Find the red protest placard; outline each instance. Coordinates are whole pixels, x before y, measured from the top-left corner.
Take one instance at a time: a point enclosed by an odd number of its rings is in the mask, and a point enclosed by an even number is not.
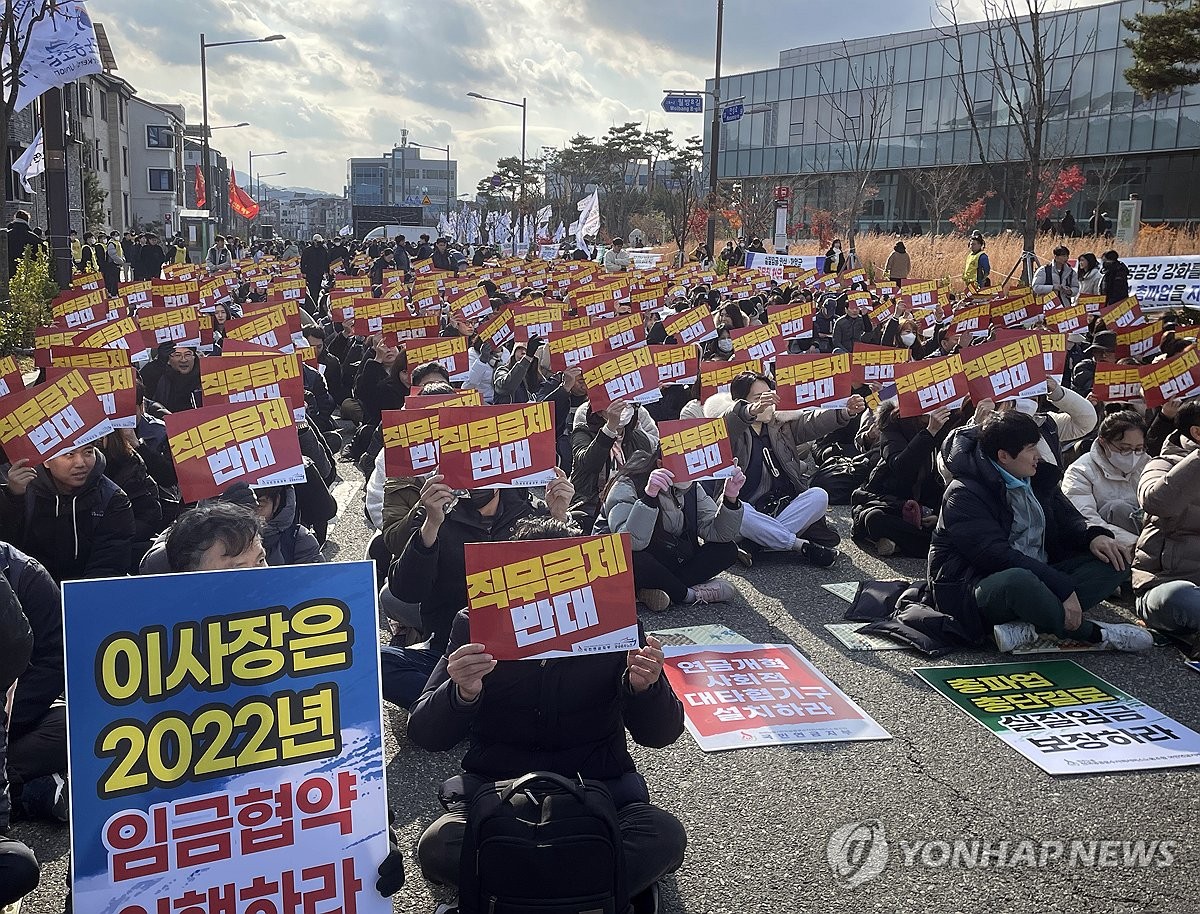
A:
[[[574,367],[589,359],[595,358],[610,351],[607,346],[607,337],[601,326],[589,327],[573,332],[565,331],[549,339],[547,343],[550,353],[551,367],[553,371],[562,371],[569,367]]]
[[[907,348],[898,348],[886,346],[878,346],[860,342],[855,344],[854,350],[851,354],[851,386],[886,383],[894,380],[894,366],[910,361],[911,353]]]
[[[644,346],[601,355],[578,363],[587,387],[589,404],[594,411],[603,412],[609,405],[618,400],[644,404],[658,401],[661,397],[657,368],[654,364],[648,347]]]
[[[50,363],[55,368],[113,368],[130,367],[131,361],[128,350],[118,349],[97,349],[68,346],[54,346],[50,351]],[[0,375],[4,370],[0,369]]]
[[[382,432],[385,454],[385,471],[388,477],[414,477],[433,472],[437,468],[439,456],[438,432],[439,428],[439,408],[409,409],[407,401],[404,410],[382,410]]]
[[[658,370],[660,384],[686,385],[695,383],[699,373],[699,350],[694,345],[649,345],[648,349]]]
[[[404,346],[410,370],[428,363],[435,363],[442,366],[450,376],[451,381],[463,381],[467,379],[470,367],[467,349],[467,338],[460,337],[439,337],[425,341],[410,340],[405,342]]]
[[[183,307],[190,306],[198,308],[201,303],[199,285],[196,280],[158,279],[151,279],[151,286],[152,299],[155,307],[159,308],[170,307]]]
[[[74,289],[63,291],[52,302],[52,313],[57,325],[72,328],[85,327],[105,319],[108,315],[109,305],[104,289],[100,288],[94,290]]]
[[[260,344],[227,338],[222,343],[220,354],[224,356],[245,355],[266,355],[275,354],[278,350]]]
[[[744,328],[730,330],[729,334],[736,354],[759,360],[764,362],[774,360],[776,356],[787,351],[787,345],[781,333],[778,325],[773,322],[765,325],[757,324]]]
[[[992,302],[991,307],[993,321],[997,326],[1011,329],[1016,328],[1042,314],[1043,310],[1041,303],[1030,292],[1019,296],[1001,298]]]
[[[905,363],[894,367],[894,381],[897,389],[899,414],[906,418],[926,415],[941,407],[956,407],[965,400],[969,389],[960,356],[956,354],[944,358]]]
[[[1200,393],[1200,358],[1196,345],[1192,345],[1174,358],[1139,368],[1146,405],[1148,409],[1153,409],[1172,399],[1184,399]]]
[[[387,334],[393,335],[398,341],[432,339],[438,337],[439,331],[439,317],[435,314],[425,314],[413,316],[406,312],[381,318],[379,326],[374,335]]]
[[[443,394],[423,395],[415,393],[409,395],[404,402],[404,408],[412,410],[430,408],[437,406],[483,406],[481,392],[475,389],[463,389],[452,394]]]
[[[32,387],[14,391],[0,401],[0,444],[10,462],[29,460],[32,465],[39,465],[56,455],[94,441],[112,431],[112,425],[100,401],[79,369],[70,369],[59,378]]]
[[[265,486],[302,483],[306,479],[296,426],[288,403],[280,398],[258,402],[211,405],[168,415],[165,419],[170,449],[175,465],[183,501],[192,502],[219,495],[236,481]]]
[[[151,345],[155,346],[170,343],[186,347],[199,347],[201,340],[200,334],[199,313],[195,306],[183,306],[181,307],[152,307],[139,310],[136,315],[137,325]]]
[[[226,338],[254,344],[276,351],[289,353],[294,351],[294,343],[288,319],[283,306],[278,305],[260,310],[239,319],[231,319],[226,322],[225,329]]]
[[[1155,322],[1133,327],[1126,331],[1117,332],[1117,347],[1115,355],[1117,359],[1130,358],[1141,360],[1157,352],[1160,348],[1163,336],[1162,324]]]
[[[659,422],[660,444],[663,468],[672,472],[675,484],[710,479],[723,479],[732,476],[736,469],[727,427],[724,418],[710,419],[703,418]]]
[[[507,406],[443,407],[439,418],[440,473],[445,476],[445,484],[455,489],[469,489],[542,486],[554,479],[557,461],[554,419],[551,402]]]
[[[515,339],[515,333],[513,323],[513,313],[506,308],[487,318],[479,327],[477,331],[478,336],[483,340],[491,343],[495,349]]]
[[[611,320],[600,321],[594,324],[594,328],[604,335],[604,346],[610,352],[646,344],[646,334],[644,320],[641,314],[631,314]]]
[[[24,389],[23,377],[14,357],[10,356],[0,357],[0,398],[12,393]]]
[[[663,282],[656,282],[652,283],[644,283],[632,289],[631,294],[631,311],[635,313],[645,313],[660,307],[666,302],[667,294],[667,284]]]
[[[1136,297],[1132,296],[1100,310],[1099,315],[1109,330],[1120,331],[1143,325],[1146,321]]]
[[[740,645],[667,646],[664,673],[683,704],[688,730],[704,751],[718,751],[762,745],[813,742],[888,739],[890,735],[791,645]]]
[[[606,285],[598,287],[594,284],[585,287],[569,296],[569,304],[576,313],[594,319],[605,319],[617,316],[619,301],[619,291],[615,291],[613,287]]]
[[[779,334],[783,339],[788,340],[799,337],[811,336],[813,329],[814,304],[810,302],[797,302],[771,309],[770,316],[771,323],[777,325],[779,329]]]
[[[608,534],[603,536],[493,543],[469,543],[464,548],[471,641],[482,644],[495,659],[505,661],[567,657],[634,650],[639,646],[630,539],[627,534]]]
[[[664,328],[669,336],[673,336],[678,344],[691,344],[703,342],[716,337],[717,333],[714,316],[706,307],[696,307],[665,318],[663,322]]]
[[[454,313],[462,320],[473,322],[491,316],[494,312],[485,288],[478,286],[471,290],[449,297],[450,304]]]
[[[985,399],[990,399],[997,403],[1013,399],[1036,397],[1048,391],[1047,379],[1051,375],[1053,364],[1051,356],[1045,354],[1038,334],[1028,333],[1015,340],[1001,339],[987,344],[971,347],[961,353],[963,369],[967,379],[972,400],[976,404]]]
[[[1094,398],[1102,402],[1120,402],[1140,399],[1143,395],[1140,367],[1103,363],[1096,363],[1093,384],[1091,393]]]
[[[150,356],[151,340],[140,331],[132,317],[122,317],[103,322],[88,328],[70,339],[67,344],[87,348],[119,348],[128,350],[133,361],[147,360]]]
[[[210,357],[201,358],[201,390],[204,403],[208,405],[270,400],[285,397],[292,403],[297,423],[305,420],[305,404],[301,362],[299,357],[293,353]]]
[[[980,334],[986,334],[991,324],[992,316],[991,304],[986,303],[960,309],[955,312],[950,328],[950,333],[957,335],[965,333]]]
[[[513,324],[517,341],[527,342],[534,334],[544,339],[550,336],[556,331],[561,332],[562,326],[562,311],[558,308],[512,308]]]
[[[130,366],[102,368],[83,368],[51,367],[46,370],[46,381],[58,380],[72,371],[79,371],[100,402],[113,428],[135,428],[137,413],[134,369]]]
[[[68,346],[77,347],[76,340],[83,336],[88,335],[91,331],[51,327],[37,327],[34,331],[34,365],[38,368],[48,367],[51,363],[51,349]]]
[[[780,409],[793,409],[811,407],[843,407],[852,394],[850,353],[816,354],[782,355],[776,361],[775,374]]]
[[[701,392],[700,398],[701,403],[717,393],[728,392],[731,381],[743,372],[763,373],[763,363],[757,359],[736,359],[729,361],[698,361]]]
[[[1060,307],[1046,311],[1044,315],[1046,327],[1054,332],[1067,334],[1077,332],[1087,327],[1089,317],[1086,307],[1079,302],[1067,307]]]

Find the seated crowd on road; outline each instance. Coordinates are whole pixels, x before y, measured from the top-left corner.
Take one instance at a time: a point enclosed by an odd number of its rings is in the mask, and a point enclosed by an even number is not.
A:
[[[1195,330],[1167,317],[1149,349],[1131,349],[1105,317],[1128,301],[1127,271],[1114,252],[1077,257],[1095,295],[1085,302],[1071,252],[1061,247],[1025,291],[1003,293],[987,261],[983,236],[971,238],[962,291],[915,298],[903,243],[879,282],[847,264],[839,241],[812,271],[788,268],[777,278],[741,266],[742,239],[716,270],[703,249],[684,267],[635,269],[621,243],[543,264],[485,248],[467,253],[443,239],[288,244],[244,246],[221,238],[195,268],[151,238],[97,258],[95,240],[86,235],[82,270],[102,259],[111,308],[134,309],[118,296],[128,280],[186,275],[225,278],[202,348],[161,344],[139,369],[136,425],[33,466],[23,459],[4,466],[0,503],[0,604],[0,693],[14,687],[0,739],[0,851],[0,907],[30,890],[38,877],[31,851],[5,835],[10,819],[66,820],[67,763],[60,584],[67,580],[320,562],[337,505],[329,487],[362,473],[365,500],[354,509],[375,533],[368,551],[378,573],[384,699],[408,713],[403,739],[432,752],[467,744],[461,775],[441,786],[446,813],[427,828],[416,850],[423,876],[454,895],[470,797],[485,784],[540,770],[604,783],[617,806],[630,897],[645,911],[655,883],[682,863],[687,837],[672,813],[654,805],[626,743],[665,748],[683,733],[683,708],[663,674],[663,645],[644,633],[640,651],[534,663],[498,662],[468,637],[464,545],[614,532],[630,534],[639,616],[646,622],[681,605],[712,604],[715,621],[736,592],[721,572],[766,562],[807,564],[844,578],[843,536],[879,555],[924,560],[923,613],[904,624],[955,648],[1010,651],[1046,636],[1144,652],[1160,632],[1194,655],[1200,645],[1200,400],[1169,399],[1152,409],[1139,389],[1113,397],[1093,387],[1107,366],[1155,364],[1195,346]],[[786,353],[848,353],[886,346],[907,362],[961,356],[1004,331],[997,320],[966,328],[959,317],[972,307],[1026,294],[1041,307],[1017,328],[1030,335],[1056,326],[1055,313],[1086,303],[1086,315],[1067,336],[1065,369],[1030,398],[955,402],[917,415],[903,415],[893,383],[863,379],[840,404],[794,409],[781,398],[771,359],[738,372],[715,390],[668,383],[653,404],[618,400],[596,411],[579,367],[552,368],[548,340],[537,334],[498,343],[439,294],[420,302],[412,289],[455,278],[483,288],[490,314],[534,305],[579,318],[570,294],[548,278],[557,270],[576,279],[608,272],[665,289],[644,313],[643,345],[679,345],[667,323],[694,308],[712,317],[716,333],[698,343],[701,369],[747,358],[740,335],[799,305],[809,314],[783,342]],[[251,488],[243,483],[195,506],[183,503],[163,419],[201,405],[200,364],[221,356],[225,324],[265,300],[280,277],[301,278],[307,417],[300,434],[306,472],[304,483]],[[483,404],[551,402],[557,439],[557,477],[543,488],[452,489],[440,475],[388,477],[381,424],[410,397],[452,394],[477,390]],[[470,370],[458,381],[438,362],[412,364],[403,340],[356,332],[338,294],[350,276],[364,278],[367,299],[388,299],[394,314],[436,313],[441,336],[466,336]],[[663,465],[659,424],[681,418],[721,419],[738,467],[723,481],[679,483]],[[1121,601],[1141,624],[1100,621],[1091,612],[1104,600]],[[849,505],[853,524],[839,532],[827,517],[830,503]],[[639,308],[627,293],[613,316]]]

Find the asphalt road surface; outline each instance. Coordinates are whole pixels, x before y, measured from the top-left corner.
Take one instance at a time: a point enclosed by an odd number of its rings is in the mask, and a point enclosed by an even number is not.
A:
[[[673,610],[647,621],[656,628],[721,622],[756,643],[792,643],[893,735],[889,741],[760,748],[707,754],[685,733],[671,748],[633,751],[656,802],[680,817],[690,840],[683,868],[663,884],[663,911],[717,914],[816,911],[832,914],[878,911],[950,914],[1070,912],[1074,914],[1185,914],[1200,909],[1200,770],[1191,768],[1111,775],[1049,777],[924,685],[910,670],[930,663],[912,651],[846,651],[822,625],[840,621],[848,604],[820,588],[824,582],[919,577],[922,563],[909,560],[883,561],[845,541],[843,559],[832,569],[814,569],[789,560],[771,560],[727,574],[741,595],[733,604]],[[436,785],[456,772],[461,753],[431,754],[415,748],[404,739],[405,713],[389,714],[398,735],[386,734],[389,800],[401,827],[409,881],[395,899],[395,911],[432,911],[438,898],[426,886],[412,857],[421,830],[439,814]],[[1016,868],[946,866],[942,844],[958,838],[987,842],[1099,840],[1174,842],[1169,854],[1156,853],[1151,866],[1065,866],[1043,851]],[[1074,657],[1082,666],[1194,729],[1200,729],[1200,679],[1171,647],[1159,647],[1146,657],[1094,652]],[[33,846],[44,866],[42,884],[22,909],[30,914],[57,914],[64,907],[67,829],[24,824],[13,833]],[[851,889],[837,881],[828,861],[829,840],[839,828],[858,822],[872,823],[856,835],[876,835],[874,869],[884,862],[882,873]],[[360,559],[368,538],[354,484],[342,484],[339,494],[346,507],[331,535],[330,560]],[[1000,654],[974,653],[946,656],[933,664],[998,662]],[[833,509],[831,522],[848,536],[848,509]],[[1116,618],[1123,611],[1106,605],[1098,618]]]

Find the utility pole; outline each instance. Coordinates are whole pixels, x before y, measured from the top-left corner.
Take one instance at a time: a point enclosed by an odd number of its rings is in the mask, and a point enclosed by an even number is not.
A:
[[[717,0],[716,48],[715,55],[714,86],[712,97],[711,142],[709,171],[707,241],[708,253],[710,257],[715,256],[716,230],[716,203],[718,183],[718,161],[720,146],[721,115],[720,110],[720,88],[723,32],[723,16],[724,0]]]
[[[61,288],[70,288],[74,267],[69,241],[69,198],[66,150],[65,115],[61,88],[53,88],[42,95],[43,131],[45,166],[45,188],[47,199],[48,232],[53,263],[53,275]]]

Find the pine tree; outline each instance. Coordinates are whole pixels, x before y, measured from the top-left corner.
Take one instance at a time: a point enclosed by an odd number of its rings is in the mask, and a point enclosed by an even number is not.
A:
[[[1161,0],[1162,12],[1153,14],[1139,13],[1130,20],[1124,20],[1124,26],[1137,36],[1124,42],[1133,51],[1134,65],[1123,72],[1126,81],[1147,99],[1156,94],[1168,94],[1180,88],[1200,83],[1200,2],[1196,0]]]

